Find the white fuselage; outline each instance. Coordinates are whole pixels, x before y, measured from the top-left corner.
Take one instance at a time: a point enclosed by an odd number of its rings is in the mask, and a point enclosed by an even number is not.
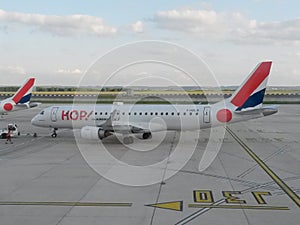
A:
[[[210,106],[194,105],[132,105],[77,105],[75,106],[55,106],[45,109],[43,113],[33,118],[32,123],[34,125],[42,127],[63,128],[81,128],[85,126],[100,126],[108,120],[113,110],[117,110],[118,111],[113,119],[114,122],[120,123],[125,122],[137,124],[144,123],[150,123],[153,119],[158,118],[163,120],[168,130],[179,130],[184,129],[191,130],[200,129],[199,123],[201,127],[210,127],[211,123]]]
[[[223,104],[205,105],[169,105],[165,104],[161,105],[142,104],[130,105],[116,105],[110,104],[100,105],[80,105],[54,106],[44,109],[41,113],[35,116],[32,120],[32,124],[39,127],[62,128],[79,129],[85,126],[94,126],[99,127],[107,121],[114,110],[118,110],[113,119],[115,124],[132,124],[136,126],[145,127],[145,124],[150,124],[151,122],[158,125],[154,129],[155,131],[164,130],[193,130],[204,129],[213,126],[223,125],[225,123],[218,121],[216,115],[217,111],[224,107],[224,102]],[[245,116],[237,115],[233,113],[230,122],[236,122],[261,117],[264,115],[258,114]]]
[[[266,61],[259,63],[256,67],[233,94],[230,98],[225,99],[212,105],[199,105],[191,104],[187,105],[155,104],[111,104],[101,105],[101,104],[57,106],[53,106],[46,109],[32,119],[32,124],[41,127],[81,129],[84,134],[92,133],[95,134],[97,130],[101,138],[110,135],[114,132],[119,133],[124,133],[128,131],[132,133],[139,133],[143,132],[148,134],[152,132],[166,130],[176,130],[180,131],[204,129],[209,127],[222,126],[225,124],[248,120],[270,115],[278,112],[276,107],[262,107],[267,82],[271,67],[272,62]]]

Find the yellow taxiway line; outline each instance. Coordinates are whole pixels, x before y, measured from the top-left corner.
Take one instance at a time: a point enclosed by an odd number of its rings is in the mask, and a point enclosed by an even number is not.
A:
[[[0,206],[2,205],[21,206],[64,206],[81,206],[102,207],[131,207],[132,205],[132,203],[105,203],[87,202],[26,202],[8,201],[2,201],[0,202]]]
[[[264,210],[289,210],[289,208],[285,206],[264,206],[246,205],[215,205],[197,204],[189,204],[188,207],[191,208],[213,208],[230,209],[247,209]]]
[[[268,167],[263,160],[258,157],[239,137],[230,129],[227,126],[226,129],[231,136],[240,144],[243,148],[256,162],[281,188],[297,205],[299,208],[300,206],[300,199],[298,195],[281,179],[280,178],[277,174]]]

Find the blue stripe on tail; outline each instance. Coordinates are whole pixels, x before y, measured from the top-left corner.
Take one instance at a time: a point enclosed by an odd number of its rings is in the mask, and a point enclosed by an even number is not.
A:
[[[23,96],[18,103],[19,104],[21,104],[26,103],[30,101],[31,97],[32,94],[30,92],[30,94]]]
[[[263,101],[263,100],[265,93],[266,89],[262,89],[261,91],[257,92],[250,96],[242,106],[236,109],[236,111],[241,111],[243,109],[250,107],[254,107],[262,103]]]

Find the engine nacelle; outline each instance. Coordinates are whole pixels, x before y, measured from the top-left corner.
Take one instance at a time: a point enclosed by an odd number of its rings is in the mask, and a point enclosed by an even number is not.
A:
[[[102,128],[90,126],[86,126],[82,128],[81,129],[81,137],[87,139],[91,140],[95,140],[100,139],[100,140],[109,136],[113,134],[110,131],[104,130]]]
[[[137,134],[135,136],[139,139],[151,139],[152,137],[152,136],[151,132],[147,132],[143,133]]]

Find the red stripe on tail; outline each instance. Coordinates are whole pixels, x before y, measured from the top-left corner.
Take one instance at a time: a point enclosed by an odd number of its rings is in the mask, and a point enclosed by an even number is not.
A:
[[[268,75],[269,75],[272,62],[262,62],[258,67],[253,73],[236,95],[235,95],[231,101],[232,104],[238,107],[242,106],[253,92],[254,90],[258,88],[258,87],[265,79]]]
[[[35,79],[34,78],[30,78],[24,86],[16,93],[12,99],[16,104],[18,103],[27,92],[34,84]]]

